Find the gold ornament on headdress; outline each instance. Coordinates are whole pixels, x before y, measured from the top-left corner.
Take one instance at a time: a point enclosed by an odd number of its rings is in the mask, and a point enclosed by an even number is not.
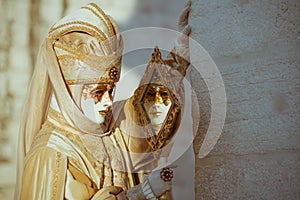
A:
[[[72,84],[106,83],[117,82],[120,76],[120,69],[122,54],[122,41],[118,27],[114,21],[107,15],[95,4],[91,3],[83,7],[74,13],[62,19],[51,28],[49,32],[49,36],[54,42],[54,47],[66,84]],[[95,55],[93,52],[89,51],[91,45],[86,41],[76,44],[76,37],[71,39],[73,40],[65,42],[62,38],[75,32],[85,34],[97,39],[98,45],[103,55]],[[76,16],[82,16],[79,18]]]

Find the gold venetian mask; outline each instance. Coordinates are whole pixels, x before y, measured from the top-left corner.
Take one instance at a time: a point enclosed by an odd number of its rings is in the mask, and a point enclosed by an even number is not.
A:
[[[147,133],[147,141],[148,143],[154,151],[159,149],[168,143],[177,130],[181,116],[181,107],[179,101],[180,98],[176,92],[176,88],[172,82],[172,78],[168,74],[168,70],[171,68],[165,64],[157,47],[156,48],[148,65],[144,76],[141,81],[139,88],[135,91],[133,105],[135,109],[137,123],[141,126],[146,127]]]
[[[111,108],[113,100],[115,86],[112,82],[111,84],[87,84],[83,86],[81,101],[81,107],[85,115],[90,119],[98,123],[102,123],[107,120],[106,119],[107,117],[111,117]]]

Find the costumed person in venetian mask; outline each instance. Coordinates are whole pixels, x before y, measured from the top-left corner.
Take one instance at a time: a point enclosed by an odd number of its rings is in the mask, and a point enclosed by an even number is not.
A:
[[[185,59],[180,58],[179,54],[173,54],[176,59],[171,62],[177,62],[181,59],[179,70],[173,65],[167,65],[165,61],[161,58],[161,54],[158,48],[155,48],[152,57],[140,82],[139,86],[135,91],[133,96],[127,100],[114,103],[113,108],[115,120],[112,126],[112,131],[117,138],[122,138],[120,148],[126,164],[127,170],[133,174],[130,180],[134,185],[142,184],[142,189],[145,193],[149,193],[149,199],[153,198],[164,199],[173,199],[171,190],[173,174],[172,167],[165,167],[167,163],[172,165],[172,162],[168,162],[168,158],[173,146],[175,136],[180,125],[188,125],[185,123],[181,124],[185,106],[186,107],[184,87],[182,80],[189,64]],[[160,169],[160,177],[163,181],[159,182],[153,179],[157,178],[157,174],[152,172]],[[191,125],[188,130],[185,126],[185,130],[192,132]],[[184,149],[177,157],[184,153]],[[185,144],[185,148],[191,144]],[[147,188],[151,191],[146,192]]]
[[[123,155],[129,143],[117,130],[116,122],[113,118],[112,112],[118,113],[121,109],[111,110],[115,84],[119,80],[122,51],[122,40],[117,25],[112,18],[104,13],[97,5],[92,3],[86,6],[59,21],[51,27],[48,36],[40,49],[35,69],[25,105],[23,120],[20,128],[17,183],[15,194],[15,199],[155,199],[171,189],[170,170],[165,172],[168,178],[161,178],[162,174],[159,170],[149,174],[149,178],[140,179],[136,178],[136,174],[140,174],[136,167],[132,170],[129,159],[136,159],[131,156]],[[189,33],[188,28],[184,32]]]
[[[174,47],[168,55],[166,60],[163,60],[161,53],[157,46],[155,49],[137,89],[132,97],[126,100],[113,103],[113,120],[111,121],[110,128],[112,135],[118,143],[117,149],[120,151],[126,167],[126,171],[130,172],[129,181],[130,185],[133,185],[141,190],[147,199],[173,199],[172,191],[172,182],[173,174],[172,167],[163,167],[175,161],[174,158],[170,163],[168,160],[174,141],[174,137],[177,131],[181,132],[181,137],[186,137],[184,130],[192,134],[192,129],[191,118],[187,119],[187,115],[191,116],[191,112],[185,112],[184,108],[191,107],[190,101],[185,101],[186,98],[191,98],[186,96],[183,81],[187,70],[190,65],[189,60],[189,36],[191,29],[188,23],[188,13],[192,2],[188,2],[179,19],[179,29],[182,34],[178,37]],[[181,147],[183,150],[175,156],[177,160],[181,156],[191,143],[192,138]],[[182,117],[190,122],[182,124]],[[186,127],[180,129],[181,125]],[[123,169],[117,169],[122,171]]]

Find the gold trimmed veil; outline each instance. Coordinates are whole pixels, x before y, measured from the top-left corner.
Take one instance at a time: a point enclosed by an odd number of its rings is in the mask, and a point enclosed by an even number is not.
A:
[[[38,133],[45,121],[50,103],[52,94],[54,95],[63,116],[70,124],[84,133],[99,134],[100,136],[106,135],[105,130],[102,130],[98,124],[88,119],[81,110],[75,103],[69,92],[66,84],[100,83],[106,83],[115,82],[119,80],[120,69],[122,53],[122,41],[117,24],[111,17],[107,15],[95,4],[91,3],[63,18],[51,27],[47,37],[39,50],[36,64],[25,102],[18,140],[17,184],[15,191],[15,198],[18,199],[18,195],[20,191],[23,167],[26,154],[29,152],[31,144],[34,138]],[[97,39],[103,49],[104,55],[97,56],[91,55],[87,52],[79,53],[80,49],[74,49],[74,46],[62,45],[59,41],[61,37],[74,32],[85,34]],[[72,64],[66,66],[69,73],[63,73],[62,63],[66,61]],[[81,70],[77,71],[75,68],[82,67],[83,63],[87,70]],[[96,73],[85,73],[89,69]],[[89,74],[95,74],[94,77],[88,77]],[[77,62],[82,65],[74,66]]]

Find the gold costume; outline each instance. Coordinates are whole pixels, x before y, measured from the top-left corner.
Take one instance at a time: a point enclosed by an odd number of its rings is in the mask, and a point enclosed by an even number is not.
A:
[[[116,149],[112,148],[117,141],[111,136],[103,137],[108,133],[103,129],[99,129],[99,124],[88,119],[77,106],[68,91],[66,84],[77,84],[101,82],[107,83],[116,82],[119,78],[122,48],[122,42],[116,23],[95,4],[90,4],[57,22],[52,26],[46,39],[40,50],[26,102],[19,141],[18,176],[15,199],[92,199],[105,199],[114,197],[122,190],[126,190],[134,186],[126,171],[122,166],[124,162]],[[100,41],[103,55],[91,54],[85,50],[87,44],[72,44],[64,43],[63,37],[75,32],[93,37]],[[59,106],[58,112],[50,106],[51,95]],[[75,42],[77,38],[72,38]]]
[[[162,140],[155,141],[147,136],[149,129],[146,130],[143,126],[136,126],[137,121],[136,116],[132,115],[134,108],[134,101],[137,97],[133,97],[126,101],[113,104],[115,118],[100,129],[99,124],[88,119],[74,101],[74,97],[71,97],[66,85],[79,85],[93,83],[115,83],[119,78],[122,49],[122,40],[116,23],[95,4],[89,4],[71,15],[64,18],[52,26],[46,39],[40,50],[33,77],[28,93],[19,140],[18,176],[15,198],[20,199],[137,199],[146,199],[141,190],[142,174],[150,172],[158,165],[158,161],[161,155],[159,151],[153,152],[165,146],[172,145],[171,140],[162,134]],[[101,46],[103,55],[96,52],[92,55],[86,49],[84,44],[70,44],[60,38],[69,37],[75,32],[91,36],[102,42]],[[172,120],[179,124],[181,114],[178,108],[183,102],[176,102],[172,108],[174,111]],[[134,137],[134,133],[146,134],[145,140]],[[158,199],[172,199],[165,194]],[[172,129],[168,128],[168,133],[175,132],[178,127]],[[55,108],[51,103],[51,99],[59,105]],[[178,87],[173,85],[168,88]]]

